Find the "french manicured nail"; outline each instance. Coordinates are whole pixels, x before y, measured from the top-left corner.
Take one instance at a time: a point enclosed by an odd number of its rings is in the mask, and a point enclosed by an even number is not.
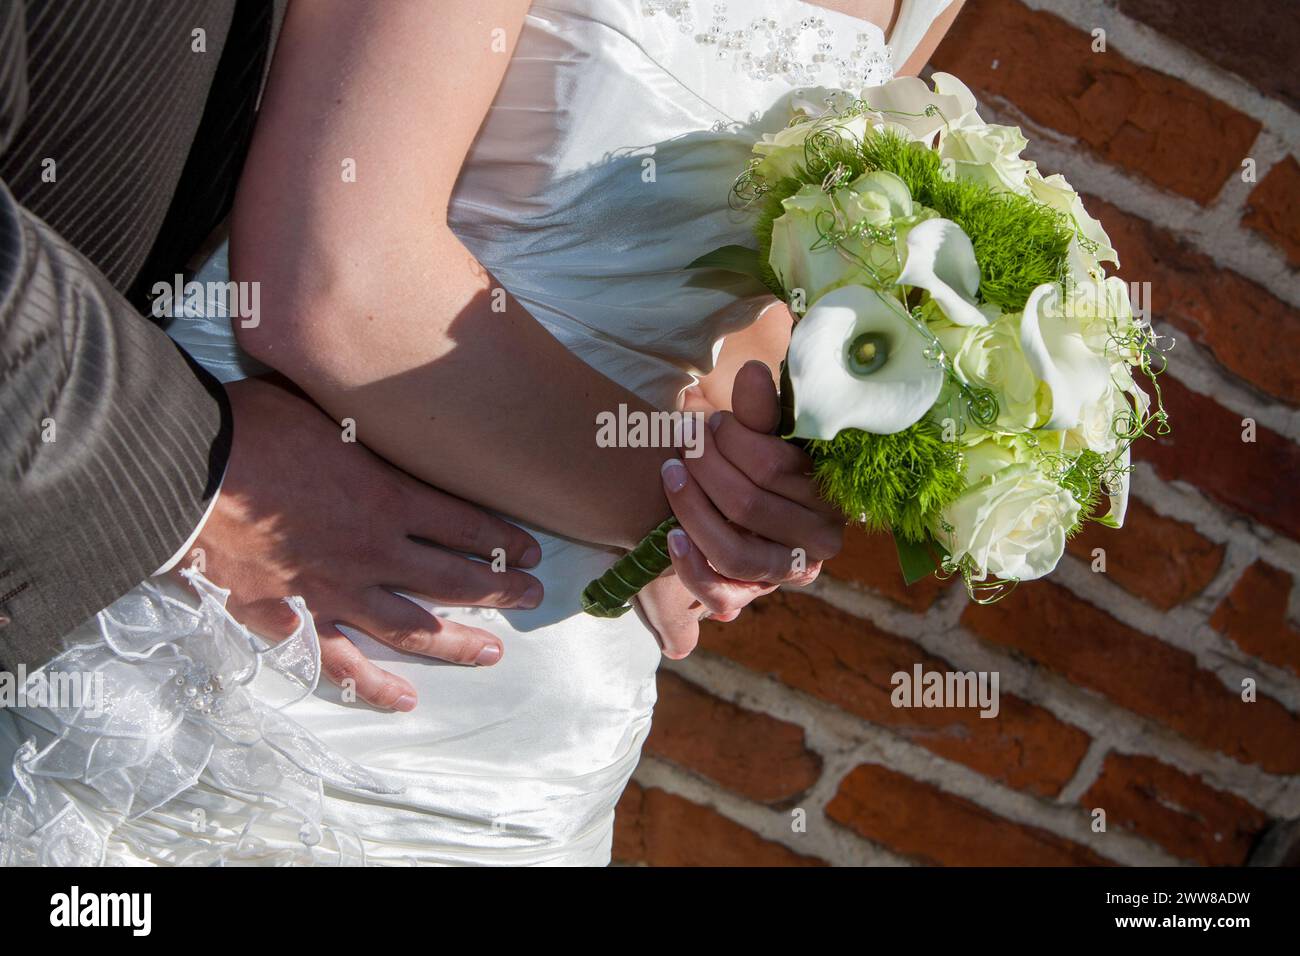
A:
[[[529,568],[536,566],[540,562],[542,555],[542,551],[538,544],[534,543],[529,545],[521,557],[520,561],[522,567]]]
[[[540,582],[533,580],[528,584],[520,598],[519,607],[526,609],[536,608],[541,602],[543,595],[543,587]]]
[[[708,425],[711,431],[716,431],[723,419],[723,413],[720,411],[715,411],[708,419]]]
[[[665,486],[669,492],[676,493],[686,486],[687,478],[687,472],[681,461],[671,457],[661,465],[661,472]]]
[[[417,702],[417,698],[411,694],[404,694],[393,704],[394,710],[401,712],[409,712],[415,709]]]
[[[687,534],[678,527],[669,531],[667,537],[667,541],[669,550],[672,555],[679,558],[684,557],[689,554],[691,546]]]
[[[501,657],[501,648],[494,644],[490,644],[484,646],[478,655],[475,661],[477,666],[489,666],[496,663]]]

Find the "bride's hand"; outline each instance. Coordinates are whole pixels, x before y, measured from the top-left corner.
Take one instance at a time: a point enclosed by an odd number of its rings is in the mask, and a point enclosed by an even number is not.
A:
[[[699,457],[667,461],[663,470],[664,488],[682,531],[670,535],[668,545],[678,575],[693,594],[714,614],[725,614],[732,609],[737,582],[809,584],[818,574],[822,562],[838,553],[843,541],[843,518],[817,495],[811,476],[811,460],[804,452],[773,434],[780,419],[779,400],[768,367],[757,361],[745,364],[736,374],[732,399],[733,412],[715,412],[710,418]]]
[[[724,582],[712,587],[713,598],[726,610],[714,611],[697,599],[684,582],[681,574],[675,570],[660,576],[640,591],[634,605],[655,634],[665,656],[674,660],[683,659],[693,651],[698,642],[701,622],[705,617],[722,621],[731,621],[739,614],[742,608],[755,598],[774,590],[774,586],[735,582]],[[716,577],[697,551],[683,560],[674,557],[674,564],[702,577]]]

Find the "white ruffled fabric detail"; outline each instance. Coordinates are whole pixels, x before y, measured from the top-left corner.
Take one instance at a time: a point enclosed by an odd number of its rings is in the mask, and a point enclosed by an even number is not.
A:
[[[321,673],[317,632],[301,598],[287,599],[299,621],[294,634],[270,646],[237,622],[224,608],[229,594],[192,569],[183,573],[200,598],[196,608],[151,582],[134,589],[71,636],[67,650],[40,670],[50,687],[74,674],[100,682],[101,696],[87,706],[29,709],[20,715],[51,738],[42,745],[29,737],[17,751],[13,764],[14,785],[0,807],[0,865],[78,866],[120,862],[125,859],[186,865],[237,863],[363,864],[365,855],[359,837],[322,825],[324,787],[369,794],[398,793],[402,788],[330,751],[285,712],[314,691]],[[221,825],[225,794],[250,799],[257,809],[239,816],[235,831]]]

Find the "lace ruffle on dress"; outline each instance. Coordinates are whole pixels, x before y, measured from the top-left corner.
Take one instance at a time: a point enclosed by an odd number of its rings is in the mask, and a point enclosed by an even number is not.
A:
[[[289,601],[300,621],[291,638],[269,646],[238,623],[224,609],[228,594],[192,570],[186,574],[200,599],[195,607],[151,583],[135,589],[71,637],[69,649],[40,672],[48,688],[82,686],[71,705],[24,710],[21,720],[33,733],[18,749],[12,764],[17,793],[4,802],[0,822],[0,865],[98,865],[118,857],[179,864],[310,862],[364,863],[358,838],[322,825],[323,787],[377,795],[401,788],[327,749],[287,714],[293,704],[315,691],[320,671],[316,630],[299,599]],[[221,792],[242,795],[252,809],[233,834],[223,823]],[[182,794],[187,800],[160,812]]]

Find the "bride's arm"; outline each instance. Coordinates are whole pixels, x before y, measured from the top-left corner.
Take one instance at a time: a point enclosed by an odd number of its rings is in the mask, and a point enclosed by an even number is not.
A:
[[[916,76],[928,62],[931,56],[956,19],[963,5],[966,0],[953,0],[950,4],[934,21],[925,35],[903,65],[896,73],[900,76]]]
[[[292,378],[338,420],[354,419],[359,439],[400,467],[451,492],[575,537],[629,547],[669,512],[658,468],[670,449],[597,449],[595,415],[620,406],[649,411],[649,406],[575,357],[507,296],[504,311],[494,311],[493,283],[447,226],[448,203],[460,167],[500,82],[528,5],[527,0],[457,0],[363,4],[318,1],[291,4],[232,220],[233,278],[261,281],[261,325],[238,331],[243,348]]]
[[[730,409],[732,385],[740,369],[749,361],[758,360],[770,369],[774,382],[779,381],[779,368],[788,348],[792,326],[792,318],[788,309],[783,303],[773,300],[748,327],[726,336],[713,369],[699,380],[698,398],[702,399],[706,409]],[[688,393],[688,401],[697,397]]]

